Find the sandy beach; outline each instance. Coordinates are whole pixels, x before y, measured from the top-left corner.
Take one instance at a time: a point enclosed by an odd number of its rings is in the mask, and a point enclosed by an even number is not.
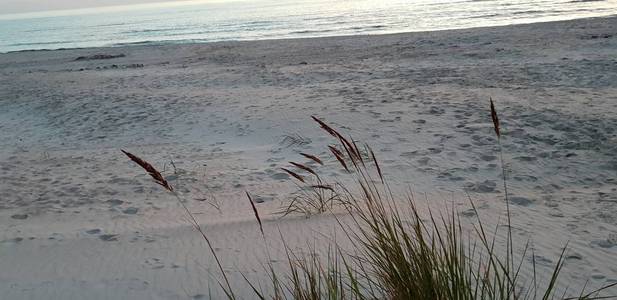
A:
[[[520,247],[530,240],[542,276],[547,276],[564,246],[569,243],[562,280],[572,291],[586,283],[594,288],[617,280],[617,17],[610,17],[498,27],[385,35],[171,45],[158,45],[0,53],[0,270],[0,299],[205,299],[217,294],[216,268],[206,246],[189,224],[178,202],[121,153],[120,148],[135,153],[156,165],[177,189],[209,235],[235,285],[241,286],[241,272],[260,279],[264,256],[263,242],[244,192],[251,192],[263,217],[266,235],[272,239],[272,259],[281,263],[285,254],[275,241],[282,234],[288,244],[301,250],[307,243],[321,245],[334,236],[336,222],[330,214],[311,216],[277,214],[297,188],[292,178],[280,169],[303,159],[299,151],[325,157],[329,138],[309,117],[314,114],[372,146],[393,189],[402,193],[412,190],[423,206],[438,210],[453,204],[464,222],[474,223],[467,194],[477,204],[481,218],[491,225],[504,218],[505,209],[499,159],[488,104],[492,97],[501,115],[514,234]],[[329,178],[345,180],[342,169],[328,169]]]

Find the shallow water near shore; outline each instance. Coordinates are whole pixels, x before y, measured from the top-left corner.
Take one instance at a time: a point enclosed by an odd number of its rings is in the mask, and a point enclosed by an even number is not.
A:
[[[574,0],[517,1],[509,0],[478,1],[474,0],[378,0],[350,0],[284,1],[260,0],[255,1],[207,2],[176,2],[55,12],[14,15],[0,15],[0,52],[28,50],[108,46],[127,44],[151,44],[294,38],[364,34],[377,34],[504,25],[613,15],[617,13],[617,0],[586,1]]]

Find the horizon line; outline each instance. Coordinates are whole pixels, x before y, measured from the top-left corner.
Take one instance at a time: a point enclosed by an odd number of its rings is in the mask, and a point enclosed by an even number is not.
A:
[[[247,0],[183,0],[179,1],[161,0],[151,0],[154,2],[119,5],[98,6],[72,9],[57,9],[37,11],[10,13],[4,13],[0,14],[0,21],[9,20],[30,19],[50,17],[68,16],[77,15],[84,15],[96,13],[103,11],[106,12],[136,10],[142,8],[166,7],[187,6],[205,3],[239,2]]]

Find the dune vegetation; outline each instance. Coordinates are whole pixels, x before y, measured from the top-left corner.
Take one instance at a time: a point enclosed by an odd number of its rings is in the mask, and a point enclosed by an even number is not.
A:
[[[504,161],[501,154],[502,179],[507,217],[506,223],[491,229],[484,226],[471,198],[469,202],[473,208],[477,222],[471,233],[464,230],[458,213],[454,208],[424,215],[418,209],[413,194],[400,195],[393,193],[383,173],[376,155],[370,146],[348,137],[322,120],[313,116],[313,120],[333,139],[327,150],[333,155],[327,159],[304,153],[300,153],[309,163],[293,162],[281,169],[290,175],[300,189],[281,210],[282,216],[297,214],[310,215],[328,213],[335,209],[342,209],[350,219],[343,220],[333,214],[345,236],[353,246],[353,253],[333,242],[326,250],[327,256],[319,255],[322,251],[311,249],[307,253],[299,254],[286,245],[287,273],[276,272],[270,260],[263,263],[270,287],[264,288],[244,276],[246,282],[258,299],[544,299],[605,299],[613,297],[603,294],[616,284],[611,284],[597,289],[576,291],[574,296],[558,289],[560,273],[568,245],[564,246],[549,278],[536,278],[536,262],[534,252],[526,245],[522,252],[514,251],[513,239],[510,216],[507,179]],[[148,172],[155,182],[174,196],[189,217],[191,224],[206,242],[220,272],[220,287],[229,300],[238,298],[207,233],[184,203],[182,197],[153,165],[133,154],[122,151],[132,160]],[[329,181],[320,175],[320,169],[329,163],[345,170],[349,181]],[[496,109],[491,99],[490,104],[490,116],[500,149],[502,131]],[[246,195],[251,205],[266,248],[269,244],[262,225],[262,220],[251,194],[247,190]],[[531,268],[532,278],[523,278],[521,268]],[[498,245],[497,235],[505,236],[506,245]]]

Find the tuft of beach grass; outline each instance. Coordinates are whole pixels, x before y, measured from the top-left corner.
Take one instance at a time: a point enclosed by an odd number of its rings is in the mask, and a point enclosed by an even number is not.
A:
[[[287,261],[286,272],[282,274],[273,267],[261,218],[251,195],[246,193],[261,233],[268,256],[267,272],[273,294],[266,294],[243,274],[256,299],[304,299],[308,300],[369,299],[485,300],[576,299],[602,299],[615,298],[599,294],[617,284],[610,284],[591,291],[581,290],[578,296],[569,298],[556,294],[567,245],[562,250],[548,281],[542,282],[537,281],[535,253],[531,253],[532,278],[523,278],[520,272],[528,255],[528,242],[519,257],[519,263],[515,264],[507,190],[507,180],[501,145],[502,133],[495,105],[491,98],[490,103],[491,117],[499,144],[508,219],[507,241],[505,257],[495,249],[499,226],[489,235],[473,202],[469,200],[478,221],[472,235],[466,233],[454,208],[437,214],[429,210],[428,216],[422,214],[416,205],[413,195],[400,197],[391,191],[377,158],[370,145],[363,145],[366,155],[362,155],[360,142],[346,138],[336,129],[317,117],[312,117],[322,129],[334,138],[334,144],[327,146],[339,167],[344,167],[353,184],[327,182],[321,175],[319,168],[312,168],[303,163],[289,162],[292,166],[309,174],[304,176],[286,168],[281,169],[297,180],[301,192],[293,198],[284,213],[303,213],[307,215],[329,212],[335,203],[341,205],[349,218],[343,219],[333,214],[340,228],[354,248],[352,252],[345,251],[335,241],[329,246],[325,260],[320,253],[324,252],[309,246],[308,254],[298,254],[289,247],[281,233]],[[122,151],[133,161],[143,168],[156,182],[175,195],[191,218],[192,223],[206,241],[215,258],[226,284],[221,286],[228,299],[237,299],[208,237],[173,188],[151,164],[135,155]],[[299,154],[321,166],[326,165],[322,159],[303,153]]]

